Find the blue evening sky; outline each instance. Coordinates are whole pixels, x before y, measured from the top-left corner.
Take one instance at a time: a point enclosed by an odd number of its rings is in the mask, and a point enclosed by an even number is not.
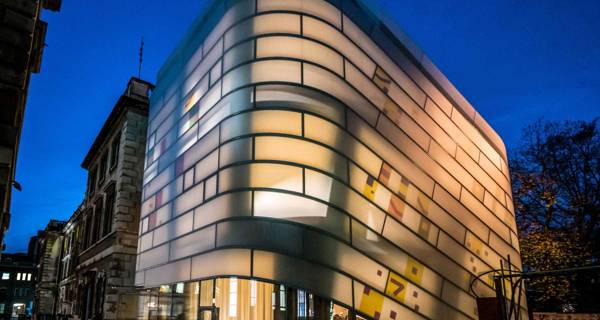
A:
[[[80,164],[116,100],[123,91],[130,76],[137,74],[138,49],[141,36],[145,39],[143,78],[154,83],[157,71],[205,4],[200,0],[132,0],[72,1],[66,0],[59,13],[44,12],[44,18],[49,24],[41,74],[32,76],[17,169],[17,180],[23,185],[23,191],[13,193],[11,226],[6,237],[7,252],[26,250],[29,237],[44,227],[50,218],[67,220],[84,197],[86,174]],[[499,133],[510,149],[518,144],[521,129],[529,123],[542,117],[549,120],[575,119],[590,120],[600,114],[600,0],[555,1],[533,0],[478,1],[466,0],[443,1],[403,0],[377,0],[379,6],[399,24]]]

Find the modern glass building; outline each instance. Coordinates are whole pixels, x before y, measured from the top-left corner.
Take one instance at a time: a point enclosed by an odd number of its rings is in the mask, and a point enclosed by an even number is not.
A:
[[[498,135],[410,40],[401,33],[390,29],[384,18],[357,1],[286,0],[213,1],[162,68],[151,101],[136,276],[136,284],[143,287],[139,318],[157,319],[478,319],[476,296],[495,296],[491,274],[476,279],[481,273],[507,265],[509,255],[513,268],[521,268],[505,148]]]

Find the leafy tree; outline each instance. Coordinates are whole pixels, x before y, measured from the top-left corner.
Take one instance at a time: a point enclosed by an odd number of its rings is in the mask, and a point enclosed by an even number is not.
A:
[[[597,118],[589,122],[581,121],[549,122],[539,121],[524,129],[520,146],[511,156],[511,175],[516,214],[520,230],[521,251],[525,270],[541,271],[594,264],[599,262],[600,198],[600,132]],[[532,310],[548,311],[564,309],[568,306],[578,311],[598,311],[599,308],[590,295],[600,296],[600,276],[596,274],[576,274],[565,277],[546,277],[528,281],[528,293]]]

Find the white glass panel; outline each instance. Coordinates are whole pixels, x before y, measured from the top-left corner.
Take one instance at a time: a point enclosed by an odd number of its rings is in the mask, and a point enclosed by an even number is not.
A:
[[[429,151],[429,155],[439,164],[445,168],[468,190],[472,193],[481,201],[483,200],[484,192],[483,186],[476,181],[470,174],[449,155],[435,142],[432,142]]]
[[[197,231],[175,240],[170,243],[170,260],[174,260],[214,248],[215,236],[215,226],[211,226]],[[190,230],[192,224],[190,220]]]
[[[488,225],[490,228],[506,241],[510,241],[509,231],[509,227],[505,225],[495,216],[480,202],[472,195],[470,193],[463,190],[461,194],[461,203]]]
[[[232,68],[242,63],[252,60],[254,57],[254,40],[250,40],[239,44],[229,50],[225,55],[223,59],[224,67],[224,72],[228,71]]]
[[[263,85],[256,88],[256,101],[262,106],[271,106],[278,107],[285,103],[286,106],[293,107],[297,109],[310,111],[319,114],[328,119],[341,125],[345,123],[344,116],[344,106],[332,98],[311,89],[302,87],[281,85]]]
[[[345,71],[346,79],[349,83],[353,85],[355,89],[361,92],[372,103],[380,110],[383,110],[386,98],[384,94],[372,81],[359,71],[359,70],[346,60],[345,63]]]
[[[469,295],[463,291],[451,284],[445,283],[443,288],[442,297],[446,301],[447,301],[463,312],[474,318],[478,318],[477,311],[477,307],[476,302],[474,297]]]
[[[154,248],[148,251],[142,253],[138,256],[139,262],[139,269],[143,269],[162,263],[166,262],[168,258],[168,245],[162,245],[162,246]]]
[[[281,133],[295,135],[301,135],[301,114],[296,112],[268,110],[256,111],[243,113],[228,119],[223,124],[221,130],[221,140],[226,141],[232,138],[252,133]]]
[[[180,174],[181,173],[189,168],[205,156],[211,151],[218,146],[219,141],[218,130],[213,130],[208,134],[187,150],[185,154],[177,160],[176,169],[176,173],[178,170]]]
[[[208,80],[209,80],[206,75],[194,88],[184,102],[183,111],[182,113],[185,114],[186,113],[195,106],[197,102],[201,99],[208,90],[209,85]],[[181,133],[187,130],[184,126],[180,130]],[[189,119],[193,123],[195,119]],[[189,128],[189,123],[188,126]]]
[[[240,193],[234,193],[222,195],[207,202],[194,210],[194,229],[197,229],[221,219],[237,216],[250,216],[250,205],[251,201],[249,192],[242,192]]]
[[[217,61],[221,57],[223,50],[223,42],[224,41],[220,40],[217,45],[212,48],[202,61],[194,70],[185,81],[183,88],[183,95],[187,95],[194,86],[199,82],[201,78],[208,74],[211,68]]]
[[[220,59],[212,68],[210,71],[210,84],[211,86],[221,77],[221,73],[222,63]]]
[[[275,60],[270,60],[266,61],[260,61],[250,64],[244,65],[232,70],[225,75],[223,79],[223,93],[225,94],[235,89],[250,83],[254,83],[272,81],[280,81],[296,83],[300,83],[301,77],[300,63],[295,61]]]
[[[174,210],[177,216],[182,213],[186,212],[192,209],[198,205],[203,202],[203,194],[204,184],[200,183],[187,191],[174,200]]]
[[[182,282],[190,280],[190,260],[188,259],[178,261],[174,262],[155,268],[148,270],[144,273],[146,274],[145,279],[146,281],[144,285],[150,287],[155,287],[169,283]]]
[[[502,199],[504,196],[504,192],[481,168],[477,163],[473,160],[460,148],[458,148],[456,158],[459,163],[465,168],[467,168],[472,175],[489,191],[498,199]]]
[[[148,233],[146,233],[146,234],[140,237],[140,245],[139,249],[140,251],[144,251],[152,247],[152,232]]]
[[[217,191],[217,175],[212,176],[212,177],[205,181],[205,199],[208,199],[216,195]]]
[[[256,216],[265,216],[283,219],[291,219],[305,217],[327,217],[328,206],[319,202],[303,198],[304,197],[275,192],[257,191],[255,195],[254,211]]]
[[[226,249],[212,252],[193,257],[192,260],[192,271],[191,275],[192,279],[196,279],[205,278],[218,275],[227,275],[250,276],[250,250],[240,249]]]

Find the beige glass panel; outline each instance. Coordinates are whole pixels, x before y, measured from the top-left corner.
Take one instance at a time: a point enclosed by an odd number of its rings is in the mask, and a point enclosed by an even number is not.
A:
[[[420,277],[411,277],[411,281],[417,284],[438,296],[441,290],[442,279],[437,273],[430,268],[415,260],[405,252],[393,245],[386,239],[369,230],[362,225],[353,221],[352,226],[352,245],[390,267],[405,278],[411,275],[413,267],[417,268]]]
[[[500,269],[500,260],[507,257],[502,257],[498,255],[496,251],[486,244],[483,240],[478,238],[470,232],[467,231],[466,237],[464,242],[464,246],[471,252],[477,256],[484,262],[493,269]]]
[[[236,162],[250,160],[252,157],[252,138],[245,138],[232,141],[221,146],[219,159],[220,163],[220,168]]]
[[[442,297],[445,301],[447,301],[466,314],[476,319],[478,318],[477,307],[476,302],[474,297],[461,290],[455,286],[449,283],[445,283],[443,288]]]
[[[511,245],[500,238],[496,234],[492,233],[490,234],[489,245],[490,247],[495,249],[502,257],[506,259],[510,255],[511,262],[520,270],[522,268],[522,264],[520,255]]]
[[[385,94],[368,78],[363,74],[353,65],[346,60],[345,63],[345,76],[347,81],[352,84],[354,88],[362,93],[372,103],[380,110],[383,110],[386,98]]]
[[[369,77],[373,75],[375,68],[375,63],[337,29],[325,23],[310,17],[304,16],[303,19],[303,35],[307,37],[321,41],[330,45],[339,51],[356,65]]]
[[[377,176],[383,162],[374,153],[369,150],[362,144],[351,137],[342,129],[328,121],[309,115],[304,115],[304,133],[305,137],[321,142],[343,152],[349,158],[356,162],[373,176]]]
[[[333,5],[321,0],[289,0],[285,1],[273,0],[258,0],[257,12],[263,12],[281,10],[297,11],[317,16],[322,19],[332,24],[341,30],[341,18],[340,11]]]
[[[453,112],[451,119],[480,149],[497,167],[499,170],[501,167],[500,160],[500,156],[495,150],[486,140],[481,134],[478,129],[459,112]]]
[[[494,213],[494,215],[500,219],[512,229],[510,230],[516,231],[517,229],[515,217],[497,200],[488,192],[486,190],[485,196],[483,201],[484,205]]]
[[[428,150],[431,139],[428,132],[426,132],[392,101],[386,97],[383,108],[383,113],[386,114],[389,119],[401,129],[424,150]]]
[[[243,42],[233,47],[227,52],[225,54],[223,60],[223,71],[226,72],[233,68],[254,58],[254,39],[249,41]]]
[[[253,260],[253,276],[258,278],[271,279],[280,282],[288,283],[291,287],[306,288],[315,294],[328,297],[348,305],[352,305],[352,290],[350,278],[343,275],[328,268],[313,264],[301,259],[294,258],[276,253],[255,250]]]
[[[501,199],[504,197],[504,191],[482,170],[478,164],[474,161],[465,153],[463,149],[457,147],[457,152],[456,159],[464,168],[468,168],[470,172],[485,188],[493,194],[496,198]]]
[[[203,199],[204,183],[199,183],[194,187],[190,189],[184,193],[174,200],[174,210],[176,216],[182,213],[190,210],[202,203]]]
[[[255,137],[255,160],[274,160],[287,161],[310,166],[329,172],[333,173],[339,176],[345,176],[346,170],[346,162],[343,158],[332,151],[316,144],[296,139],[279,137]]]
[[[170,260],[175,260],[214,248],[215,244],[215,225],[199,230],[170,242]],[[189,220],[190,230],[193,223]]]
[[[397,245],[409,254],[440,273],[444,277],[466,289],[468,288],[470,277],[469,273],[454,262],[441,254],[436,248],[430,245],[408,229],[397,222],[390,219],[387,221],[382,235]]]
[[[478,275],[483,273],[492,269],[475,254],[468,251],[458,243],[442,233],[440,236],[440,240],[438,244],[438,249],[448,255],[453,260],[474,275]],[[480,279],[492,286],[491,278],[489,277],[483,277]]]
[[[461,187],[457,180],[452,177],[449,173],[436,163],[403,132],[394,125],[387,118],[380,118],[377,129],[386,137],[401,151],[406,155],[409,155],[410,159],[418,165],[418,166],[438,183],[442,185],[452,194],[458,198],[460,195],[460,189]]]
[[[232,193],[219,196],[205,203],[194,210],[194,230],[212,223],[216,221],[230,217],[241,216],[250,216],[250,192],[240,192],[238,193]]]
[[[300,16],[296,14],[291,14],[277,13],[275,14],[270,14],[260,15],[245,21],[237,25],[228,31],[225,35],[225,49],[227,49],[241,41],[242,41],[254,35],[259,35],[271,33],[281,33],[300,34]]]
[[[221,192],[239,188],[269,188],[285,190],[297,192],[302,192],[302,168],[292,166],[276,164],[253,164],[233,167],[223,170],[219,173],[220,189]]]
[[[257,58],[280,57],[285,57],[299,59],[313,62],[329,69],[343,77],[343,60],[342,56],[327,47],[312,41],[295,37],[274,36],[257,39]]]
[[[220,278],[216,280],[215,295],[215,304],[219,311],[219,320],[237,319],[244,320],[271,320],[275,318],[275,307],[276,303],[274,294],[279,287],[269,283],[254,280],[250,280],[235,278]]]
[[[432,100],[427,99],[425,110],[431,117],[458,145],[464,149],[471,158],[477,159],[479,155],[479,150],[474,143],[469,140],[464,134]]]
[[[269,106],[278,107],[284,104],[295,109],[304,110],[318,114],[338,124],[343,125],[345,121],[344,118],[344,106],[332,98],[311,89],[302,87],[282,85],[264,85],[256,87],[256,102],[262,106]]]
[[[483,239],[486,239],[490,229],[480,220],[475,216],[457,200],[439,186],[436,186],[434,193],[433,199],[457,220],[461,222],[467,229],[473,232]]]
[[[396,302],[371,288],[355,280],[353,282],[354,301],[356,310],[372,318],[376,318],[389,320],[400,319],[426,319],[426,318],[416,313],[405,306]]]
[[[221,275],[250,276],[250,266],[251,262],[250,257],[250,250],[242,249],[223,249],[199,255],[192,258],[192,266],[191,279],[198,279]]]
[[[470,193],[463,190],[461,194],[461,203],[488,225],[491,229],[506,241],[510,241],[509,227],[504,224],[480,202],[472,195]]]
[[[341,243],[334,239],[320,235],[317,232],[307,231],[305,240],[303,244],[304,248],[304,255],[310,259],[315,261],[319,261],[330,266],[335,269],[343,271],[357,278],[375,288],[382,291],[385,290],[385,286],[388,275],[388,269],[348,246]]]
[[[430,195],[433,193],[434,181],[417,168],[413,162],[397,150],[378,133],[353,114],[348,114],[348,129],[352,134],[369,147],[378,155],[400,172],[404,176],[426,193]],[[397,169],[402,169],[401,171]]]
[[[502,187],[505,192],[511,192],[511,186],[506,176],[483,154],[479,158],[479,164],[482,169],[497,183]]]
[[[362,116],[369,123],[374,125],[376,121],[378,113],[377,109],[367,100],[359,94],[356,90],[351,87],[343,80],[334,74],[322,68],[307,64],[304,64],[304,84],[317,89],[328,93],[340,100],[346,105]]]
[[[200,282],[189,282],[184,284],[184,289],[183,314],[185,320],[197,320],[198,307],[199,303],[199,298]]]
[[[482,185],[478,182],[460,165],[449,155],[435,142],[432,142],[429,151],[429,155],[440,165],[453,175],[456,180],[460,182],[463,186],[473,194],[481,201],[483,201],[484,195],[484,190]]]
[[[464,226],[459,223],[456,219],[449,214],[437,204],[432,201],[429,205],[429,209],[427,217],[436,224],[453,238],[458,241],[460,241],[464,238],[466,230]]]
[[[240,136],[252,133],[280,133],[294,135],[301,135],[301,114],[296,112],[281,111],[273,110],[263,110],[244,113],[228,119],[223,124],[221,130],[221,140],[224,141]]]
[[[167,261],[168,257],[168,244],[163,245],[144,252],[138,255],[138,270],[145,269],[149,267],[163,263]]]
[[[301,66],[299,62],[282,60],[268,60],[264,61],[260,61],[238,67],[227,73],[223,78],[223,94],[229,93],[235,89],[250,83],[255,83],[273,81],[279,81],[295,83],[300,83],[301,79]]]
[[[217,149],[210,154],[195,165],[195,170],[194,179],[196,183],[201,181],[218,170],[219,152]]]
[[[169,263],[153,269],[146,270],[145,287],[154,287],[168,283],[182,282],[190,280],[190,259],[185,259],[178,261]]]
[[[362,194],[382,209],[388,210],[392,195],[390,191],[369,175],[364,171],[352,164],[350,164],[350,184],[353,189]]]
[[[418,103],[422,106],[424,106],[426,98],[425,94],[411,78],[404,72],[372,41],[370,37],[364,34],[348,17],[344,16],[344,33],[358,45],[363,50],[379,64],[394,80],[397,83]]]

